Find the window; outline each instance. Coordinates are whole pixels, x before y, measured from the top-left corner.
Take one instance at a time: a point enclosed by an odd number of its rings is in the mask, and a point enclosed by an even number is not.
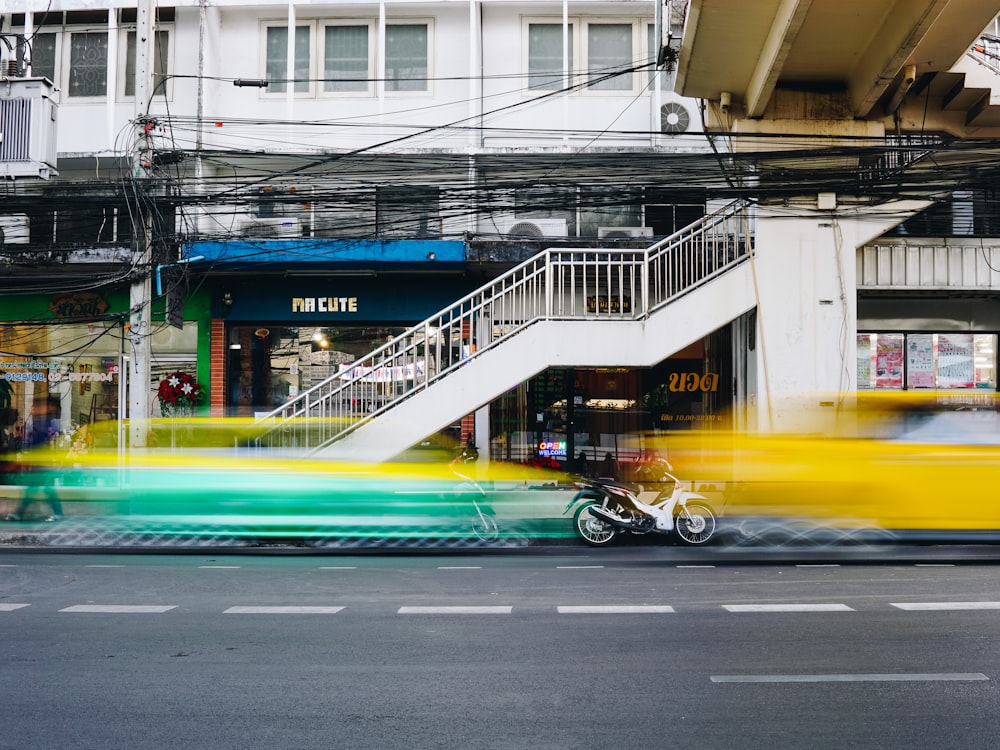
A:
[[[32,76],[43,76],[54,82],[58,81],[56,74],[57,66],[56,54],[57,50],[57,33],[37,33],[32,38],[30,42]]]
[[[858,333],[857,338],[857,366],[858,388],[863,390],[936,389],[997,389],[996,334],[953,332],[948,333]]]
[[[71,97],[92,97],[105,96],[107,92],[108,48],[107,32],[72,32],[70,38],[69,71],[68,78],[67,95]]]
[[[439,192],[437,187],[425,187],[413,186],[377,188],[376,196],[377,230],[379,237],[402,237],[422,239],[440,238],[441,234],[441,222],[439,212]]]
[[[428,64],[428,26],[424,24],[394,24],[386,26],[385,51],[385,90],[391,92],[416,91],[427,91],[429,75]]]
[[[166,82],[165,73],[168,69],[169,31],[157,31],[155,36],[152,65],[153,69],[153,88],[151,96],[166,96]],[[135,93],[136,31],[129,31],[126,35],[126,53],[124,71],[124,82],[123,92],[126,97],[132,97]]]
[[[528,28],[528,89],[558,90],[572,85],[573,55],[573,24],[568,24],[568,70],[564,81],[563,25],[554,23],[529,23]]]
[[[633,87],[633,76],[629,69],[633,65],[632,44],[632,24],[589,24],[587,30],[587,49],[588,73],[591,81],[587,87],[593,90],[610,91],[631,91]]]
[[[266,31],[266,51],[265,76],[269,83],[267,93],[286,93],[288,89],[287,61],[288,49],[288,26],[267,26]],[[307,93],[311,90],[310,71],[310,47],[311,25],[297,25],[294,40],[294,58],[292,76],[295,93]]]
[[[344,25],[342,26],[325,26],[324,37],[323,91],[340,93],[357,92],[366,93],[370,91],[371,67],[369,48],[369,25]]]

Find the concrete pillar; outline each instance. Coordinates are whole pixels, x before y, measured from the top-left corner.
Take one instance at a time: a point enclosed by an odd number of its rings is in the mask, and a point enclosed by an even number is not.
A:
[[[828,430],[836,418],[838,406],[856,391],[857,282],[856,277],[856,249],[876,238],[929,204],[921,201],[895,201],[879,205],[850,203],[825,195],[819,209],[816,199],[759,208],[756,221],[754,270],[758,297],[757,330],[757,428],[764,431],[790,432]]]

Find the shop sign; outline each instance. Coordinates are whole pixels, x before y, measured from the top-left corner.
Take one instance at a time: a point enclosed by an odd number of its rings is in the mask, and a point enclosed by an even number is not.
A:
[[[292,297],[291,302],[292,313],[314,313],[318,312],[343,313],[358,313],[358,297]]]
[[[64,318],[90,318],[100,316],[107,312],[110,306],[103,296],[95,292],[74,292],[52,297],[49,306],[50,311],[57,317]]]
[[[674,392],[716,392],[718,387],[719,375],[716,373],[710,373],[700,374],[693,372],[688,373],[670,373],[667,386],[669,391]]]
[[[554,457],[558,456],[565,457],[567,454],[567,441],[563,440],[557,441],[541,441],[538,446],[538,455],[545,457]]]

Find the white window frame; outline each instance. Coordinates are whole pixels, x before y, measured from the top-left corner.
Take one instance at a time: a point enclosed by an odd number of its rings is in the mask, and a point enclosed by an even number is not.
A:
[[[581,62],[580,66],[581,76],[588,81],[590,77],[589,31],[591,26],[631,26],[631,59],[627,64],[634,67],[637,56],[637,50],[645,50],[647,43],[644,38],[646,31],[645,24],[634,18],[624,18],[602,17],[601,19],[591,18],[583,18],[583,28],[581,32]],[[580,89],[582,93],[592,96],[633,96],[640,91],[640,86],[645,87],[649,79],[639,71],[633,71],[631,75],[632,79],[630,88],[614,89],[594,89],[589,85],[585,85]]]
[[[119,28],[117,76],[117,100],[123,102],[134,102],[134,94],[126,94],[127,76],[126,77],[128,50],[128,35],[137,31],[133,24]],[[163,75],[166,79],[162,86],[156,88],[154,100],[166,98],[167,102],[173,100],[172,71],[174,60],[174,47],[175,33],[173,24],[158,24],[154,33],[167,33],[166,68]],[[153,86],[157,83],[154,75]]]
[[[70,87],[72,34],[85,33],[103,34],[106,38],[107,58],[110,58],[112,48],[108,29],[105,25],[99,27],[84,25],[79,26],[65,25],[60,27],[58,33],[61,37],[57,42],[57,56],[56,67],[60,80],[56,85],[63,94],[59,103],[92,103],[107,100],[107,82],[111,72],[111,59],[106,59],[105,63],[106,67],[105,90],[100,94],[82,96],[71,94]]]
[[[324,98],[369,98],[375,96],[375,86],[377,51],[377,23],[374,19],[358,18],[338,18],[334,19],[324,19],[317,27],[317,37],[316,62],[318,74],[315,78],[322,79],[326,77],[326,29],[344,27],[363,27],[367,28],[368,54],[368,60],[366,76],[368,80],[364,91],[329,91],[325,89],[325,82],[321,79],[317,83],[317,96]]]
[[[308,75],[309,81],[307,91],[296,91],[294,81],[287,84],[294,98],[312,98],[316,96],[317,62],[318,55],[317,44],[317,23],[315,19],[307,19],[297,18],[295,22],[296,29],[307,26],[309,33]],[[261,21],[259,34],[260,44],[260,79],[268,80],[267,65],[267,36],[269,28],[288,28],[288,18],[268,19]],[[289,91],[274,91],[272,86],[260,89],[259,96],[264,99],[286,99]],[[290,41],[293,46],[296,34],[289,34]]]
[[[543,88],[531,86],[530,59],[530,25],[548,25],[563,26],[563,16],[530,16],[522,17],[521,30],[522,45],[521,66],[524,78],[523,91],[530,96],[537,96],[547,94],[562,88]],[[569,75],[569,86],[580,84],[580,61],[581,47],[580,40],[581,18],[570,15],[566,20],[569,27],[570,46],[573,52],[568,61]]]
[[[390,26],[425,26],[427,30],[427,74],[426,87],[422,90],[402,91],[389,89],[385,64],[386,36],[384,32],[377,45],[378,53],[383,55],[377,66],[379,81],[378,89],[380,94],[386,97],[400,97],[405,98],[433,96],[435,69],[434,65],[435,55],[434,18],[412,17],[395,17],[386,20],[385,25],[386,32]]]

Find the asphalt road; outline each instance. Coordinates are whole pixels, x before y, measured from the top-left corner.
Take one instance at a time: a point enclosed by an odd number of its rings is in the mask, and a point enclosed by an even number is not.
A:
[[[664,547],[612,550],[565,549],[505,554],[360,556],[64,554],[0,551],[0,748],[605,748],[623,746],[666,748],[992,748],[1000,729],[1000,571],[993,563],[902,560],[877,563],[697,562]]]

